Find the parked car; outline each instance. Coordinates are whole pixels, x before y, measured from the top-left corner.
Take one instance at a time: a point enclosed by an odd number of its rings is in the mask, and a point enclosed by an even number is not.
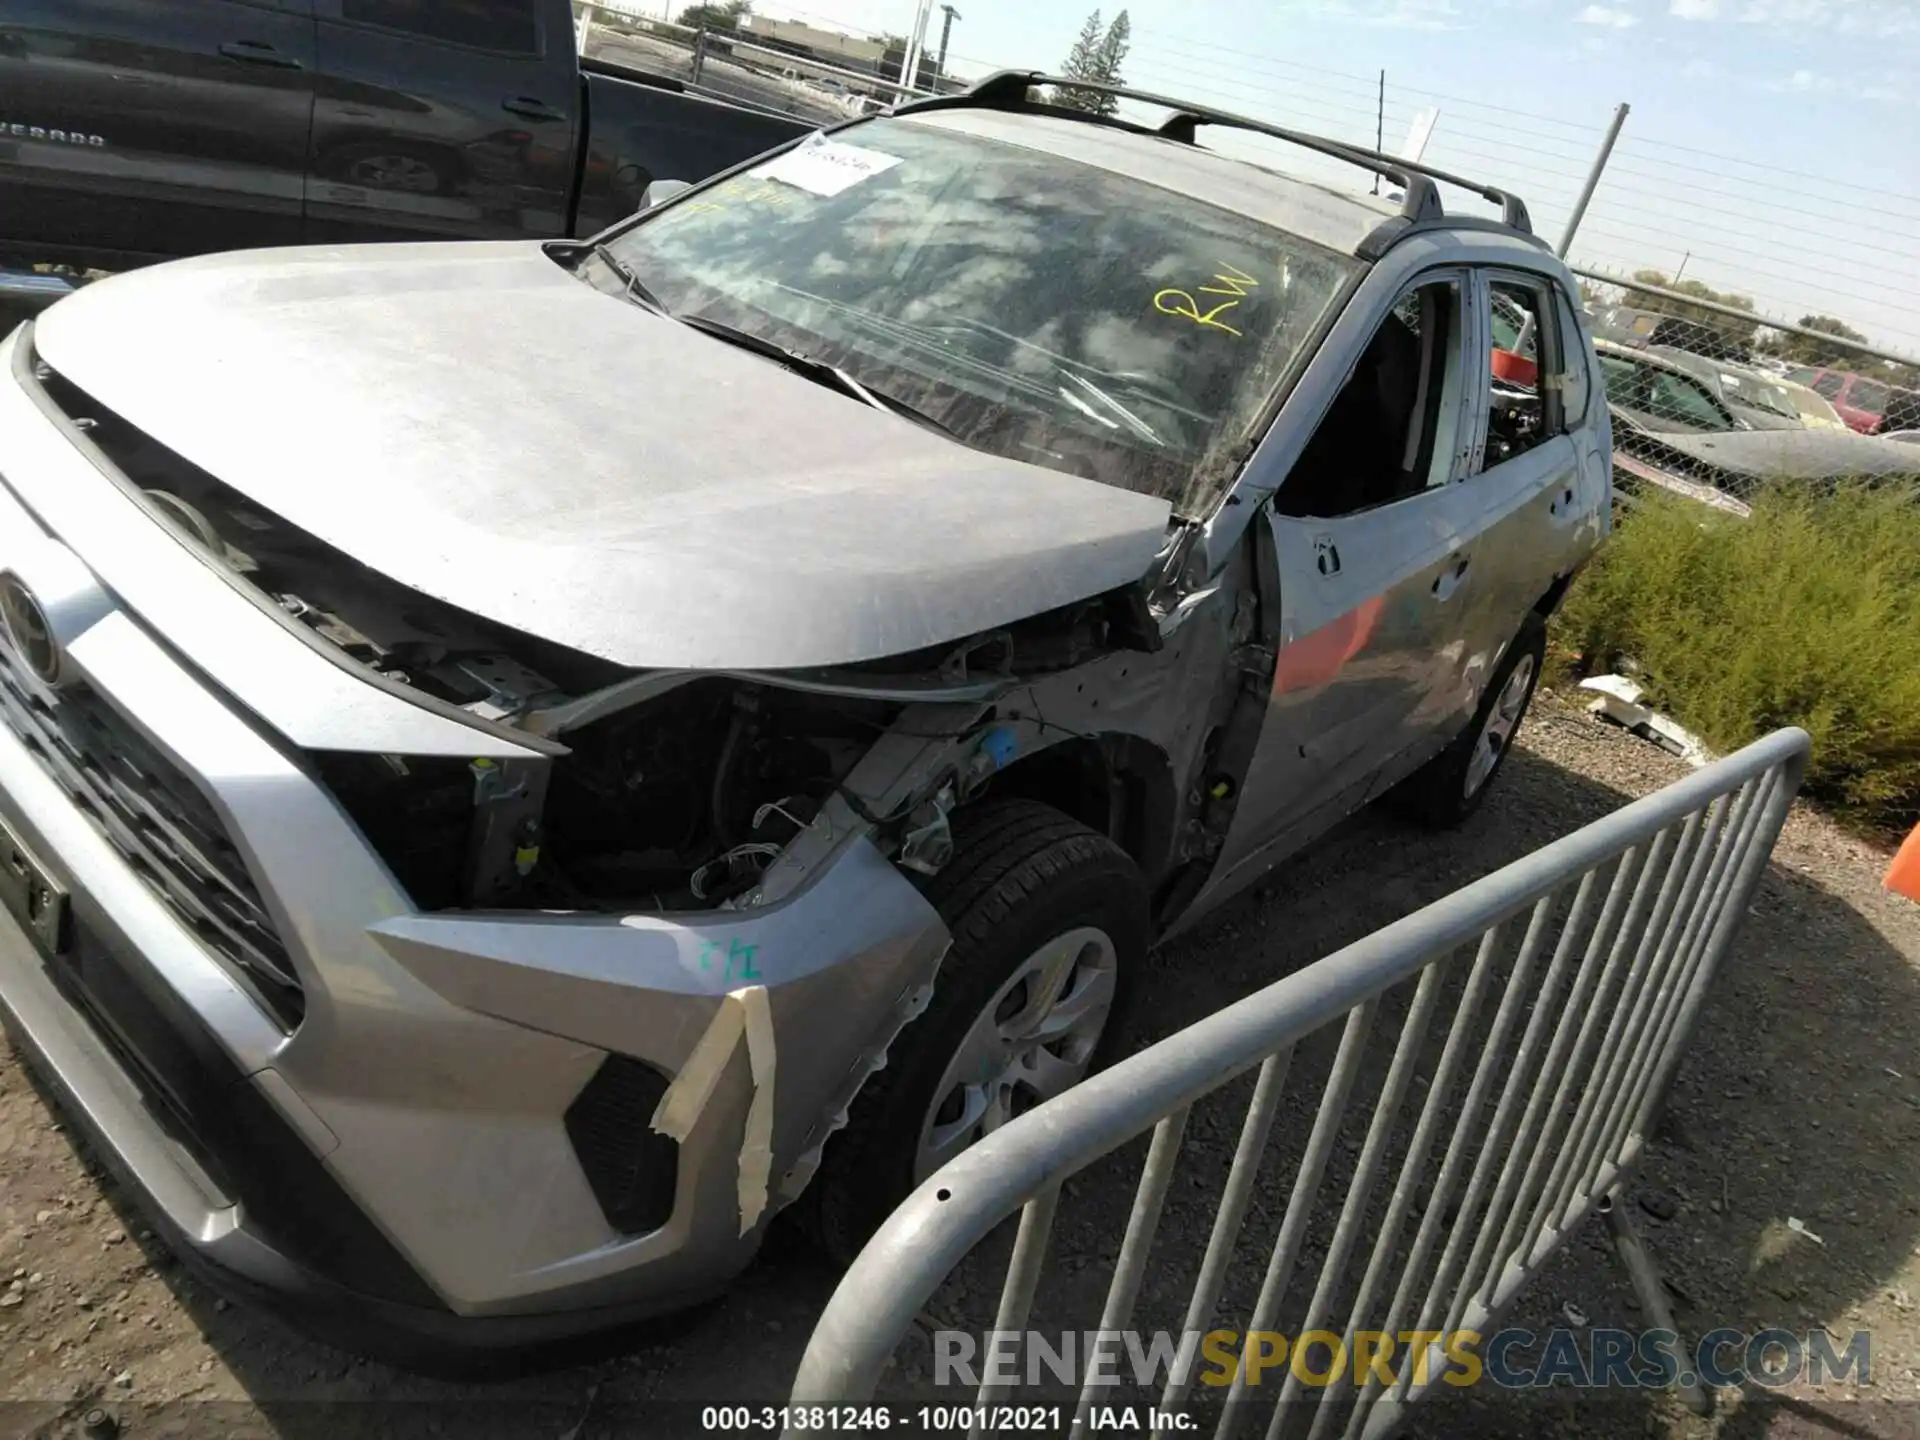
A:
[[[1829,401],[1849,427],[1862,434],[1874,435],[1884,430],[1910,428],[1920,417],[1920,393],[1893,386],[1881,380],[1849,371],[1825,368],[1802,367],[1792,372],[1790,378],[1813,389]]]
[[[1790,379],[1783,378],[1778,381],[1779,386],[1808,429],[1846,430],[1850,428],[1826,398],[1810,387]]]
[[[1784,383],[1726,362],[1666,347],[1648,346],[1645,353],[1667,361],[1690,374],[1708,388],[1733,417],[1738,428],[1781,430],[1803,429],[1807,427]]]
[[[1644,481],[1734,513],[1747,514],[1751,497],[1770,482],[1829,483],[1845,480],[1898,481],[1920,479],[1920,458],[1878,438],[1827,429],[1757,427],[1735,413],[1706,379],[1680,358],[1599,341],[1596,345],[1613,419],[1615,481],[1629,501]]]
[[[1596,339],[1595,345],[1615,419],[1643,432],[1727,432],[1754,428],[1724,400],[1718,378],[1719,366],[1692,356],[1629,347],[1604,339]]]
[[[1546,621],[1609,527],[1610,421],[1572,275],[1500,191],[1504,223],[1449,218],[1427,171],[1193,106],[1160,131],[1031,99],[1071,80],[1012,74],[837,129],[684,191],[587,242],[291,249],[197,258],[112,277],[58,303],[0,347],[0,835],[0,1001],[74,1119],[143,1197],[165,1239],[218,1284],[367,1351],[412,1361],[536,1349],[710,1295],[749,1261],[772,1213],[795,1202],[832,1253],[846,1256],[918,1181],[1007,1117],[1073,1085],[1109,1048],[1146,954],[1377,796],[1442,826],[1472,815],[1499,774],[1541,672]],[[1186,142],[1198,124],[1260,132],[1384,174],[1405,203],[1337,193]],[[1553,385],[1490,376],[1487,311],[1523,308]]]
[[[1760,371],[1721,365],[1717,377],[1722,396],[1738,416],[1757,429],[1847,428],[1817,392]],[[1820,424],[1809,419],[1810,413]]]
[[[331,0],[271,5],[242,0],[170,0],[80,5],[63,0],[11,0],[0,19],[0,261],[62,261],[114,270],[165,257],[244,247],[379,240],[585,236],[634,211],[653,178],[700,179],[806,132],[813,122],[729,103],[669,80],[577,58],[569,0],[478,0],[432,6],[413,0]]]

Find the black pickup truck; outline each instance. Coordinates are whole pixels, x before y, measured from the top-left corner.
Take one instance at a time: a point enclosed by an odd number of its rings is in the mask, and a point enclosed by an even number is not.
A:
[[[113,269],[152,260],[243,247],[381,240],[584,236],[633,211],[653,179],[695,181],[816,127],[817,121],[731,104],[680,84],[579,58],[569,0],[5,0],[0,5],[0,262],[54,262]]]

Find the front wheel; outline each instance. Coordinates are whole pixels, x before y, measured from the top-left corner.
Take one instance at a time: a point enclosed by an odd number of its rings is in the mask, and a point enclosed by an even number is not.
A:
[[[1149,921],[1145,888],[1135,864],[1113,841],[1044,804],[1009,798],[955,814],[953,858],[924,888],[954,937],[927,1008],[893,1043],[886,1063],[853,1102],[845,1129],[828,1144],[820,1171],[801,1204],[808,1227],[831,1257],[844,1265],[913,1188],[979,1138],[1078,1083],[1102,1061],[1145,954]]]
[[[1503,765],[1530,704],[1545,658],[1546,626],[1537,615],[1530,615],[1495,669],[1472,721],[1452,744],[1405,781],[1394,794],[1396,807],[1430,828],[1445,829],[1461,824],[1479,808]]]

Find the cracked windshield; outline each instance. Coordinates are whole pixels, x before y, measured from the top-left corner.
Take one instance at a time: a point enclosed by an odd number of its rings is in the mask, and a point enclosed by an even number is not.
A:
[[[1169,499],[1190,514],[1216,499],[1217,461],[1247,437],[1266,401],[1355,268],[1350,260],[1268,226],[1072,160],[911,120],[859,126],[856,144],[820,138],[663,210],[612,244],[620,260],[675,316],[707,316],[844,370],[877,395],[918,412],[974,448]]]

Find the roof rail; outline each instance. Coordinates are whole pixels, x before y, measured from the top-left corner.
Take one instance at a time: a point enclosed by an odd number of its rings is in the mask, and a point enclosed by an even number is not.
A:
[[[916,101],[897,107],[899,113],[936,109],[977,107],[1014,110],[1037,108],[1028,96],[1031,89],[1042,86],[1083,90],[1170,109],[1174,113],[1157,128],[1160,135],[1184,143],[1195,143],[1198,126],[1211,125],[1259,133],[1359,166],[1397,184],[1404,192],[1401,214],[1415,224],[1434,222],[1445,214],[1435,181],[1458,186],[1502,207],[1502,223],[1525,234],[1533,234],[1525,202],[1510,192],[1396,156],[1145,91],[1031,71],[1005,70],[993,73],[959,94]]]

